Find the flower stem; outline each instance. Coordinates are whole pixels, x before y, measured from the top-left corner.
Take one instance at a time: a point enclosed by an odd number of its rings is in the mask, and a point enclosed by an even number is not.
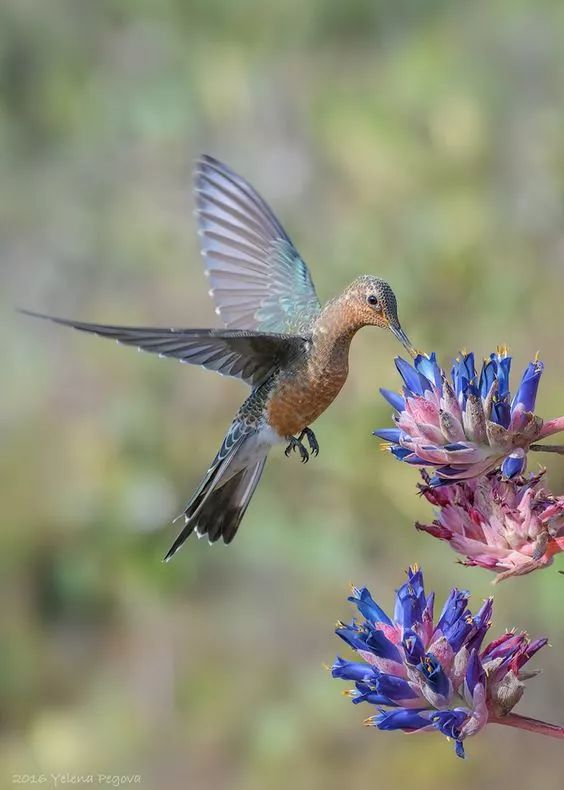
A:
[[[564,431],[564,416],[558,418],[550,420],[544,423],[541,429],[539,436],[542,439],[559,432]]]
[[[529,731],[559,739],[564,739],[564,727],[559,725],[552,724],[517,714],[510,713],[497,717],[490,717],[490,723],[494,723],[501,724]]]
[[[564,455],[564,445],[535,444],[531,444],[529,450],[539,452],[544,452],[555,453]]]

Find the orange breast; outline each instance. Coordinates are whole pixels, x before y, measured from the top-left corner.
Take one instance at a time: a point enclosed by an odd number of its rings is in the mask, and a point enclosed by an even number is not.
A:
[[[280,436],[296,435],[316,420],[332,402],[340,391],[346,380],[348,372],[347,368],[329,371],[325,369],[317,371],[309,368],[301,373],[282,376],[275,387],[267,405],[268,422]]]

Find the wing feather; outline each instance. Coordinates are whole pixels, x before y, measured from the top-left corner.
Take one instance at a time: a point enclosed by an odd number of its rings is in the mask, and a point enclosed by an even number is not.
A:
[[[219,314],[227,327],[272,332],[293,333],[303,331],[320,310],[320,305],[307,267],[280,223],[268,205],[251,185],[220,162],[205,155],[198,163],[195,173],[195,189],[199,230],[202,250],[214,300]]]
[[[120,343],[167,357],[176,358],[182,362],[199,365],[222,374],[239,378],[254,387],[261,383],[278,368],[303,350],[306,339],[299,336],[237,330],[190,329],[127,327],[90,323],[59,318],[23,310],[23,313],[104,337],[113,339]]]

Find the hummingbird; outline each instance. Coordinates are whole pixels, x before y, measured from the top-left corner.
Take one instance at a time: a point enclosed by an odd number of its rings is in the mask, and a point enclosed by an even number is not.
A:
[[[320,449],[311,425],[335,399],[347,379],[349,348],[354,334],[367,324],[390,330],[413,357],[416,353],[399,322],[396,298],[388,282],[371,275],[358,276],[341,294],[321,306],[308,267],[266,201],[246,180],[212,156],[202,155],[193,171],[198,231],[211,296],[225,328],[195,329],[116,326],[67,319],[24,310],[27,314],[184,362],[201,366],[241,380],[250,386],[252,391],[237,412],[212,463],[178,519],[183,518],[185,524],[164,558],[168,562],[194,531],[199,537],[207,535],[210,545],[222,538],[225,544],[232,542],[262,474],[268,454],[273,445],[286,444],[286,457],[296,450],[304,463]]]

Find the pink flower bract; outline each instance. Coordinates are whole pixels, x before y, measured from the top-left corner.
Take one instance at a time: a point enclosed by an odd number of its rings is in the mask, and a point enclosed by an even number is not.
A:
[[[564,550],[564,497],[552,495],[543,485],[544,471],[534,476],[505,479],[498,473],[438,487],[428,486],[429,478],[424,472],[425,485],[419,486],[423,496],[437,508],[435,520],[429,524],[416,524],[417,528],[448,542],[452,549],[465,557],[463,564],[480,566],[494,571],[498,574],[496,581],[513,576],[525,574],[552,563],[554,555]]]

